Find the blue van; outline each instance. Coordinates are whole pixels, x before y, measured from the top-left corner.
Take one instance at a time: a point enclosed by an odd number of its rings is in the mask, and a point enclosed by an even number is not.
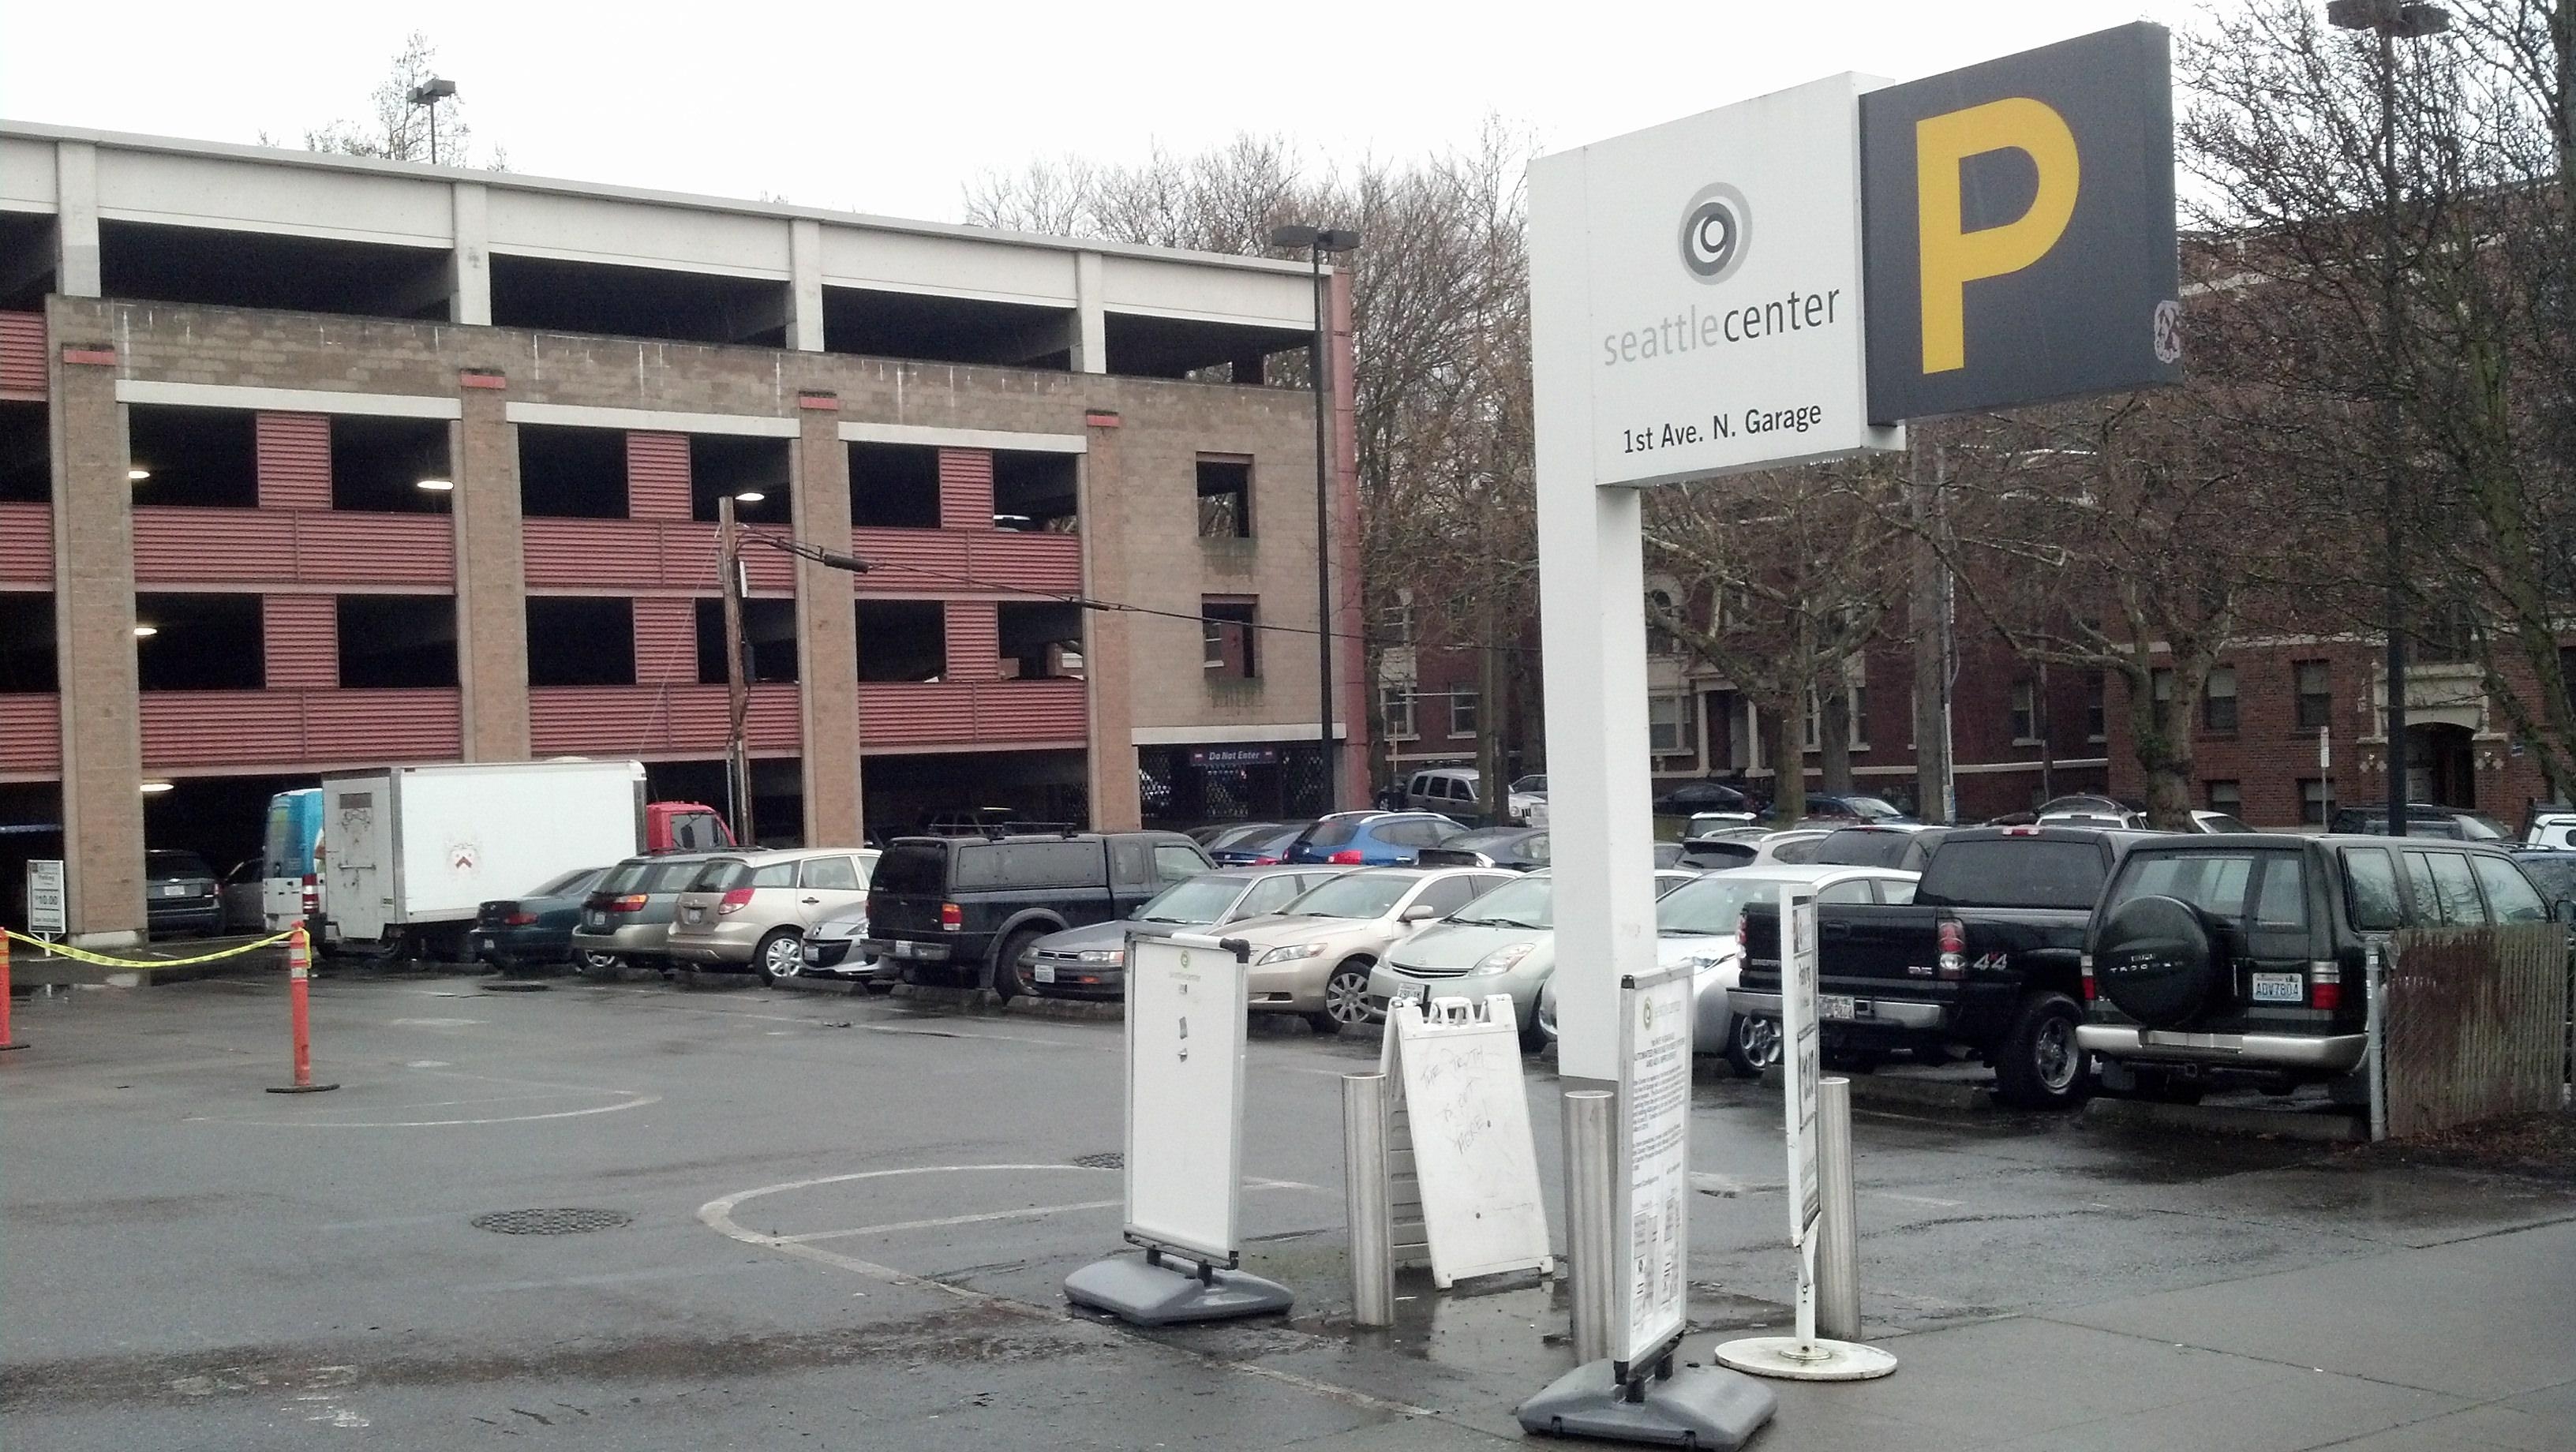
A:
[[[283,930],[299,917],[307,923],[308,936],[318,947],[324,913],[321,863],[324,798],[319,787],[277,793],[270,800],[266,825],[264,855],[263,920],[270,932]]]

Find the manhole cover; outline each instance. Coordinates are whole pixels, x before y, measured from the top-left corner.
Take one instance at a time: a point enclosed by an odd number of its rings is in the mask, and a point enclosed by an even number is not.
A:
[[[1104,1152],[1084,1155],[1074,1158],[1070,1163],[1077,1167],[1097,1169],[1119,1169],[1124,1167],[1124,1155],[1120,1152]]]
[[[633,1216],[627,1212],[605,1209],[579,1208],[531,1208],[488,1213],[474,1218],[470,1223],[476,1228],[497,1233],[523,1235],[555,1235],[585,1233],[622,1227],[631,1223]]]

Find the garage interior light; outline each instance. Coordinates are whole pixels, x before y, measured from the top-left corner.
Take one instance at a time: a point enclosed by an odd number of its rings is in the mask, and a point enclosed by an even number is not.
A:
[[[440,492],[452,491],[454,487],[452,481],[444,478],[425,478],[417,481],[417,487],[425,491]]]
[[[173,789],[173,783],[168,781],[146,781],[140,784],[140,791],[145,794],[157,794],[169,792]]]
[[[138,467],[130,467],[128,473],[129,482],[145,482],[151,477],[151,472],[148,468]]]
[[[133,629],[133,635],[138,639],[151,637],[157,635],[157,627],[149,624],[137,624]]]
[[[737,503],[755,503],[762,502],[765,498],[765,492],[755,489],[744,489],[736,492],[732,497]]]

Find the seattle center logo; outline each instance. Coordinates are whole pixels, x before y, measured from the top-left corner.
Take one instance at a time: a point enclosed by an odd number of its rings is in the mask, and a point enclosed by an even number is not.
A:
[[[1749,243],[1749,207],[1741,191],[1730,185],[1716,182],[1694,194],[1685,209],[1680,238],[1682,262],[1699,282],[1713,285],[1724,282],[1742,265]]]

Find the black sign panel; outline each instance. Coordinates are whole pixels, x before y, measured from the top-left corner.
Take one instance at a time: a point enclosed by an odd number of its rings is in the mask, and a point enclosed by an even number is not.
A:
[[[1869,414],[1877,424],[2180,381],[2169,34],[2142,22],[1866,94],[1861,99]]]

